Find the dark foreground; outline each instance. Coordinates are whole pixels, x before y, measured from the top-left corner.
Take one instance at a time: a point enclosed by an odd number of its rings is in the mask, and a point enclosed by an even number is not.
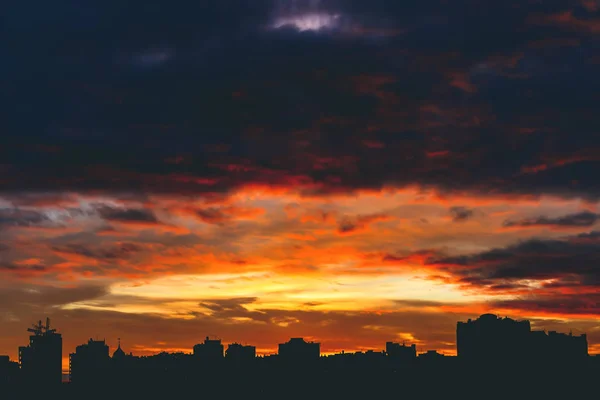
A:
[[[558,368],[531,368],[515,366],[499,368],[482,367],[442,369],[429,369],[386,371],[367,370],[338,372],[319,370],[309,370],[249,371],[228,371],[227,375],[212,371],[205,371],[196,376],[171,377],[167,379],[149,375],[131,379],[119,376],[91,385],[80,385],[65,383],[57,387],[5,387],[0,395],[2,399],[209,399],[284,399],[288,398],[315,399],[479,399],[493,398],[520,399],[598,398],[599,392],[598,385],[599,371],[595,368],[572,368],[565,366]]]

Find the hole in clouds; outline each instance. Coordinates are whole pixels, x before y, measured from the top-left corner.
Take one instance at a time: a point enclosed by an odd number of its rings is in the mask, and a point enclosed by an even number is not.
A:
[[[292,27],[300,31],[318,31],[326,29],[332,29],[338,26],[341,18],[340,14],[316,13],[309,13],[305,14],[289,16],[284,16],[276,18],[272,26],[275,29],[288,27]]]

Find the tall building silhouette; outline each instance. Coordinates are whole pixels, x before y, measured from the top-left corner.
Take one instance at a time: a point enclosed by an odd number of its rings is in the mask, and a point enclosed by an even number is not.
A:
[[[19,347],[19,363],[24,379],[33,384],[46,385],[56,385],[62,383],[62,336],[53,329],[50,328],[50,321],[48,317],[44,326],[41,320],[31,328],[27,330],[32,333],[28,346]]]
[[[104,340],[94,340],[90,338],[87,344],[77,346],[75,353],[71,353],[69,357],[69,364],[70,382],[77,384],[97,385],[104,383],[109,378],[108,374],[110,365],[109,347]]]

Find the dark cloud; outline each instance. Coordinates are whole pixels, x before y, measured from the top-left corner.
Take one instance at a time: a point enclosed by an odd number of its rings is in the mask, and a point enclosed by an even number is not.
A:
[[[539,310],[554,311],[558,309],[565,313],[596,313],[597,307],[590,306],[597,303],[597,293],[600,288],[600,232],[593,232],[557,239],[529,239],[504,248],[499,248],[471,255],[448,257],[431,257],[427,263],[437,265],[441,270],[452,275],[457,283],[469,288],[486,291],[491,294],[508,293],[518,296],[519,300],[507,300],[498,304],[533,310],[535,302]],[[537,286],[531,288],[531,282],[537,282]]]
[[[213,299],[205,299],[199,302],[199,306],[200,306],[208,310],[208,313],[211,317],[220,319],[237,318],[248,318],[257,321],[265,322],[267,320],[261,312],[255,311],[249,311],[245,306],[255,302],[259,299],[252,297],[245,298]],[[195,315],[207,315],[207,314],[192,313]]]
[[[15,45],[2,48],[7,60],[0,68],[6,103],[16,105],[5,115],[0,150],[2,179],[0,191],[181,193],[204,194],[224,193],[251,183],[288,187],[312,194],[421,185],[446,192],[467,191],[483,194],[513,194],[600,197],[598,119],[594,115],[600,86],[594,55],[599,39],[594,30],[581,28],[596,15],[576,1],[523,2],[514,0],[482,4],[478,1],[403,3],[347,1],[295,2],[297,8],[277,8],[282,2],[232,0],[179,7],[155,2],[143,9],[115,1],[91,2],[82,8],[71,2],[37,10],[35,17],[23,4],[10,6],[4,32],[18,39]],[[315,32],[293,28],[267,29],[278,16],[305,16],[308,12],[341,16],[336,28]],[[572,11],[572,20],[554,18]],[[27,30],[19,21],[30,20]],[[53,51],[60,40],[61,52]]]
[[[22,227],[42,224],[50,221],[50,218],[42,212],[31,210],[27,210],[11,208],[0,209],[0,226],[15,226]]]
[[[5,262],[0,262],[0,270],[4,269],[13,272],[21,273],[24,272],[29,272],[33,273],[38,272],[42,272],[47,270],[46,266],[42,264],[20,264]]]
[[[153,224],[158,222],[157,218],[151,210],[145,209],[118,208],[103,205],[98,207],[97,210],[99,215],[106,220],[110,221],[140,223],[149,223]]]
[[[474,215],[474,210],[466,207],[460,206],[455,206],[457,207],[453,207],[449,210],[454,222],[460,222],[465,221],[473,217]]]
[[[380,221],[384,221],[390,218],[387,214],[378,213],[378,214],[361,215],[350,217],[352,216],[342,216],[338,222],[338,232],[342,234],[348,234],[365,229],[371,224]]]
[[[199,303],[200,306],[208,309],[215,312],[230,311],[246,311],[244,305],[249,304],[256,302],[257,298],[253,297],[245,297],[243,298],[217,299],[208,299],[204,300]]]
[[[338,224],[338,231],[341,233],[346,233],[351,232],[357,229],[357,227],[356,223],[349,218],[346,217],[341,219]]]
[[[127,259],[131,257],[135,254],[143,251],[143,247],[133,243],[122,243],[113,245],[103,248],[94,248],[87,245],[79,244],[69,244],[62,246],[56,246],[52,248],[56,253],[70,254],[74,254],[90,258],[100,259],[105,261]]]
[[[58,206],[66,208],[76,205],[78,201],[77,197],[72,193],[54,192],[8,192],[2,194],[2,199],[3,199],[11,203],[16,207],[33,207]]]
[[[600,315],[600,296],[596,293],[580,295],[566,295],[558,293],[551,296],[529,295],[513,300],[495,301],[491,303],[496,307],[503,308],[517,309],[535,313],[554,312],[558,314],[581,315]]]
[[[594,235],[586,234],[569,237],[563,240],[555,239],[530,239],[508,247],[495,249],[473,255],[442,258],[430,262],[446,265],[461,267],[457,269],[457,273],[466,277],[477,278],[488,281],[504,279],[545,279],[556,278],[575,274],[590,279],[597,275],[600,256],[600,240]],[[589,240],[581,240],[585,238]]]
[[[600,217],[600,215],[598,214],[587,211],[558,217],[549,217],[543,216],[532,218],[518,220],[514,221],[510,220],[505,221],[503,225],[506,227],[521,227],[544,226],[573,227],[589,227],[595,224]]]
[[[33,286],[29,285],[18,287],[2,287],[0,291],[0,309],[12,311],[16,314],[22,313],[26,313],[31,310],[47,308],[64,305],[76,302],[99,298],[109,293],[106,287],[99,285],[83,285],[75,287],[39,286]]]
[[[209,208],[196,211],[196,215],[204,222],[211,224],[219,224],[224,222],[230,219],[230,216],[226,214],[218,208]]]

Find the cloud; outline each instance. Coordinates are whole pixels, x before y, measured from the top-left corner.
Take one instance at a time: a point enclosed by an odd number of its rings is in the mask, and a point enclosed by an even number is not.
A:
[[[166,5],[142,11],[103,1],[94,15],[67,4],[46,12],[28,36],[20,34],[22,26],[11,22],[5,29],[21,40],[15,48],[31,48],[30,56],[21,57],[9,49],[6,57],[19,61],[5,65],[6,94],[26,106],[7,117],[0,153],[4,192],[49,192],[223,195],[251,186],[316,195],[420,186],[446,193],[471,193],[482,195],[538,196],[543,194],[600,199],[600,185],[595,178],[600,168],[598,126],[592,109],[600,84],[593,58],[597,36],[588,26],[596,13],[571,0],[549,5],[513,0],[487,5],[486,16],[476,13],[467,1],[423,5],[349,1],[294,2],[296,7],[279,9],[275,3],[234,0],[229,7],[188,5],[182,9]],[[43,54],[60,36],[65,52],[41,62],[33,55]],[[10,9],[16,22],[29,13],[21,5]],[[264,30],[278,19],[297,28]],[[539,48],[539,38],[559,43],[576,43]],[[79,72],[82,79],[66,82],[61,78]],[[51,34],[44,30],[47,23],[58,28]],[[339,19],[338,29],[323,29]],[[370,33],[397,32],[393,37]],[[573,17],[552,20],[559,14]],[[580,121],[576,129],[567,121]],[[160,24],[161,37],[153,33]],[[37,110],[35,119],[26,110]]]
[[[308,14],[285,16],[278,17],[273,23],[272,28],[277,29],[288,27],[292,27],[300,31],[317,31],[335,28],[338,24],[341,16],[336,14],[318,13],[308,13]]]
[[[599,256],[594,252],[600,247],[597,232],[569,237],[563,240],[557,239],[529,239],[507,247],[490,250],[472,255],[449,257],[430,261],[438,264],[457,267],[457,273],[473,279],[480,278],[484,280],[519,279],[544,279],[557,278],[561,276],[579,275],[587,280],[593,279],[597,272],[595,264]],[[564,267],[570,265],[569,269]]]
[[[257,297],[244,297],[242,298],[216,299],[208,299],[202,300],[199,304],[203,307],[207,308],[212,311],[226,311],[235,310],[242,311],[247,310],[242,306],[253,303],[257,301]]]
[[[0,291],[0,309],[12,311],[17,315],[26,314],[38,309],[49,308],[86,300],[95,299],[103,296],[108,293],[108,289],[101,285],[82,285],[75,287],[41,286],[25,285],[20,285],[16,287],[9,287],[3,286]]]
[[[600,288],[600,233],[593,231],[588,233],[557,239],[530,239],[502,248],[498,248],[470,255],[446,257],[431,257],[425,262],[439,271],[451,275],[450,281],[461,285],[465,288],[486,293],[492,296],[503,294],[518,296],[518,299],[508,300],[495,304],[533,310],[533,303],[538,303],[537,311],[556,312],[567,314],[595,314],[598,308],[590,307],[596,300],[597,293]]]
[[[516,221],[509,220],[505,221],[503,225],[506,227],[526,227],[545,226],[568,227],[589,227],[595,224],[600,217],[600,215],[598,214],[587,211],[558,217],[549,217],[543,216],[532,218],[516,220]]]
[[[230,318],[247,318],[264,322],[266,318],[262,318],[260,312],[253,311],[249,311],[245,306],[249,304],[255,303],[258,299],[254,297],[247,297],[245,298],[213,299],[205,299],[199,302],[199,306],[207,310],[209,315],[214,318],[221,318],[225,319]]]
[[[143,251],[143,248],[139,245],[132,243],[121,243],[102,248],[94,249],[82,244],[69,244],[62,246],[56,246],[51,249],[60,254],[71,254],[83,256],[89,258],[99,259],[108,261],[109,260],[116,260],[127,259],[139,252]]]
[[[596,316],[600,315],[600,296],[596,293],[589,293],[579,296],[571,294],[566,295],[558,293],[551,297],[547,296],[534,295],[523,296],[517,299],[511,300],[503,300],[491,302],[494,307],[508,309],[516,309],[522,312],[540,315],[551,313],[566,315],[579,315]]]
[[[9,226],[25,227],[40,224],[51,221],[49,217],[44,213],[32,210],[15,209],[4,208],[0,210],[0,225]]]
[[[203,221],[207,223],[216,224],[221,223],[230,219],[227,215],[218,208],[207,208],[209,209],[197,210],[196,215]]]
[[[386,221],[392,218],[385,214],[371,214],[369,215],[359,215],[354,217],[348,216],[343,216],[338,222],[338,232],[341,234],[350,234],[367,229],[369,225],[380,221]]]
[[[2,262],[0,265],[0,269],[4,269],[9,271],[21,273],[25,273],[30,272],[28,273],[42,272],[47,270],[47,266],[40,264],[26,264],[10,263]]]
[[[113,221],[125,223],[142,223],[155,224],[159,222],[152,211],[147,209],[140,209],[120,208],[103,205],[96,209],[99,215],[107,221]]]
[[[460,222],[465,221],[472,218],[474,215],[474,211],[475,210],[460,206],[455,206],[457,207],[453,207],[449,210],[454,222]]]
[[[221,207],[211,207],[200,209],[190,209],[189,212],[190,212],[204,222],[210,224],[222,224],[233,220],[252,219],[264,213],[264,210],[256,208],[247,208],[231,206],[225,206]]]

